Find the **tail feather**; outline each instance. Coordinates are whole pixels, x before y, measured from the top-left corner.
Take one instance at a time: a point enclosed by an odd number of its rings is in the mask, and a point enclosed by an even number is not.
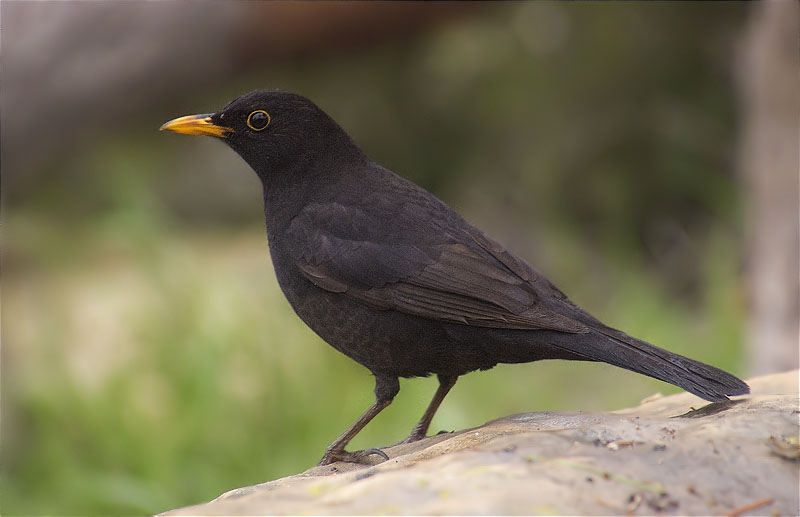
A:
[[[717,368],[662,349],[609,327],[603,327],[583,335],[584,339],[575,339],[577,335],[571,335],[569,340],[556,345],[591,360],[604,362],[658,379],[675,385],[706,400],[716,402],[729,400],[729,396],[741,395],[749,393],[749,386],[737,377]]]

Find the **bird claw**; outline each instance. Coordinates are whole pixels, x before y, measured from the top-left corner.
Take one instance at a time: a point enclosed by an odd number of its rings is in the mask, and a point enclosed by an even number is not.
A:
[[[388,455],[382,450],[374,448],[351,452],[343,450],[328,450],[318,464],[318,466],[324,466],[339,461],[351,463],[356,463],[367,464],[366,458],[372,455],[376,455],[382,457],[384,462],[389,460]]]
[[[421,434],[415,433],[412,432],[410,435],[403,440],[394,445],[397,445],[408,444],[416,442],[423,439],[427,437],[425,434]]]

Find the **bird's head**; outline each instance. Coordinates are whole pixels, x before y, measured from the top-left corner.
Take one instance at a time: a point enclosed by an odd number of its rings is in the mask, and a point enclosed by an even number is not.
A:
[[[343,129],[327,114],[305,97],[292,93],[276,90],[257,90],[235,98],[217,113],[185,116],[167,122],[159,129],[190,135],[205,135],[220,138],[242,157],[262,178],[299,161],[305,156],[315,160],[320,156],[334,156],[354,152],[361,153]]]

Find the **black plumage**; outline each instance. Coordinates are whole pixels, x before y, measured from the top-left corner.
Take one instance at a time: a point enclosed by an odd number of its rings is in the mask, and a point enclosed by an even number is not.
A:
[[[439,404],[460,375],[502,363],[516,363],[547,359],[562,359],[605,362],[671,383],[712,402],[750,392],[746,383],[721,370],[656,347],[607,326],[574,304],[546,278],[472,225],[431,194],[370,160],[335,121],[305,97],[281,91],[256,91],[237,98],[215,114],[183,117],[165,124],[161,129],[220,137],[252,167],[262,181],[270,253],[280,287],[299,317],[330,345],[368,368],[375,375],[376,402],[341,436],[329,446],[320,464],[341,460],[357,461],[369,454],[387,455],[378,449],[346,453],[345,446],[399,391],[398,377],[437,375],[441,384],[431,404],[406,441],[422,439]]]

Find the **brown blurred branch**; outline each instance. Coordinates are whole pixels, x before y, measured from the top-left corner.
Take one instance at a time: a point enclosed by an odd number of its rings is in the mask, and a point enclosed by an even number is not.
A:
[[[174,104],[176,98],[188,103],[232,82],[237,75],[252,69],[268,70],[269,63],[306,56],[366,49],[394,40],[406,38],[423,29],[473,10],[475,6],[415,3],[219,2],[2,2],[3,81],[2,95],[4,170],[13,174],[5,176],[5,186],[35,185],[44,165],[55,165],[69,147],[88,142],[102,134],[118,130],[123,118],[154,116],[154,128],[167,114],[183,108]]]
[[[800,21],[800,3],[774,0],[756,3],[752,7],[750,25],[741,53],[740,78],[744,119],[742,141],[742,171],[748,197],[749,240],[747,252],[749,299],[752,311],[749,341],[751,374],[757,374],[787,370],[798,366],[798,328],[800,320],[800,250],[798,192],[798,154],[800,147]]]

